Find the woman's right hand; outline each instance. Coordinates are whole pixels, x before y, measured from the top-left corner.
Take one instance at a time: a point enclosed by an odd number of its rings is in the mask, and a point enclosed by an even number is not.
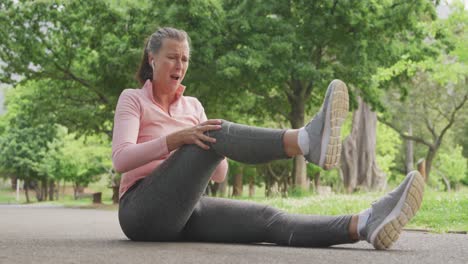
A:
[[[169,151],[172,151],[180,147],[185,144],[195,144],[199,146],[203,149],[208,150],[210,147],[203,142],[208,142],[215,143],[216,139],[208,136],[203,133],[211,130],[217,130],[221,129],[221,125],[222,121],[217,119],[211,119],[190,128],[184,129],[174,133],[167,136],[166,140]]]

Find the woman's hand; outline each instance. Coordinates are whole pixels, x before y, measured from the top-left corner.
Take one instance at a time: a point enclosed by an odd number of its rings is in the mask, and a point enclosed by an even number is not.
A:
[[[217,130],[221,129],[222,120],[208,120],[196,126],[190,128],[184,129],[169,135],[166,138],[168,149],[170,151],[174,150],[180,147],[185,144],[195,144],[206,150],[210,147],[202,141],[208,142],[215,143],[217,139],[208,136],[203,133],[211,130]]]

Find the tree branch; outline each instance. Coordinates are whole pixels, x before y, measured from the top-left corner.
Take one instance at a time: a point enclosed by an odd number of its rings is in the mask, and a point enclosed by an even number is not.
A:
[[[435,131],[434,126],[433,126],[428,118],[426,103],[424,101],[423,105],[423,109],[424,109],[426,113],[423,118],[424,118],[425,124],[428,129],[432,135],[435,142],[436,139],[437,141],[437,135]]]
[[[76,81],[84,86],[89,89],[97,95],[102,103],[107,104],[109,103],[109,101],[103,94],[98,91],[90,84],[85,80],[81,78],[78,77],[71,72],[69,70],[69,66],[71,65],[71,61],[70,59],[68,64],[67,62],[67,67],[66,69],[61,67],[61,66],[56,62],[61,60],[60,59],[54,50],[41,36],[40,38],[42,42],[45,46],[51,53],[55,59],[53,62],[54,66],[63,73],[70,78],[75,81]]]
[[[435,146],[429,142],[428,142],[422,138],[408,135],[401,131],[394,125],[389,122],[385,121],[383,118],[379,117],[377,117],[378,121],[386,125],[391,128],[396,132],[403,138],[407,140],[412,140],[416,142],[420,143],[429,147],[432,148]]]
[[[54,61],[54,65],[67,76],[71,78],[72,80],[76,81],[92,91],[98,96],[102,103],[107,104],[109,103],[108,99],[101,93],[98,91],[90,84],[85,80],[76,76],[67,69],[62,68],[55,62]]]
[[[442,130],[438,139],[437,144],[438,145],[440,145],[440,143],[443,137],[448,130],[453,124],[455,121],[455,116],[457,112],[461,109],[466,102],[468,98],[468,94],[465,94],[462,100],[458,106],[456,106],[454,110],[451,114],[450,120],[446,127],[442,129]]]
[[[289,101],[293,101],[295,98],[295,96],[291,89],[293,84],[291,82],[287,82],[284,86],[284,91],[286,94],[289,100]]]

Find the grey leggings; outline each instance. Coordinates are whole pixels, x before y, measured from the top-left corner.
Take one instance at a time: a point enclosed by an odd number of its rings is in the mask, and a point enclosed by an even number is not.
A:
[[[283,142],[284,130],[280,130],[251,127],[223,121],[222,129],[208,132],[209,136],[216,138],[217,142],[211,145],[210,150],[204,150],[195,145],[186,145],[180,148],[149,175],[135,183],[121,198],[119,208],[119,219],[122,230],[129,239],[137,241],[195,241],[237,243],[269,242],[281,245],[322,247],[338,244],[355,242],[350,239],[348,228],[351,216],[321,216],[289,214],[272,207],[256,203],[203,196],[213,171],[225,156],[234,160],[251,164],[268,162],[272,160],[288,158],[284,151]]]

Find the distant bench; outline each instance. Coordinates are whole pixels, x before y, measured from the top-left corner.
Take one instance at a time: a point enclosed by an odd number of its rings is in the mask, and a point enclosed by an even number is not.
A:
[[[97,192],[93,193],[79,193],[77,196],[78,199],[87,198],[92,198],[94,204],[101,204],[102,202],[102,192]]]

